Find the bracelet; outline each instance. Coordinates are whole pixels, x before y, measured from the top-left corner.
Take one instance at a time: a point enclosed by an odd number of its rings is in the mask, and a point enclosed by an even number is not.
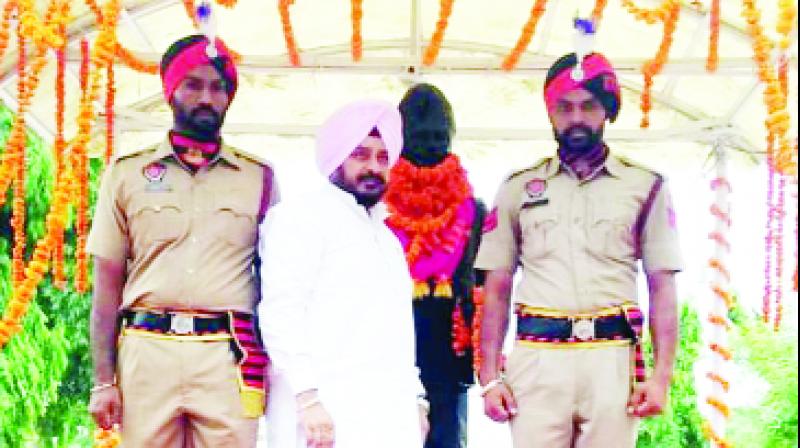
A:
[[[321,399],[317,396],[299,405],[298,406],[298,412],[304,411],[318,404],[321,404]]]
[[[115,382],[102,383],[98,385],[96,385],[90,389],[90,393],[95,393],[114,387],[116,387],[116,382],[114,381]]]
[[[500,376],[490,381],[483,386],[481,388],[480,392],[480,396],[483,397],[490,391],[500,384],[504,384],[504,377]]]

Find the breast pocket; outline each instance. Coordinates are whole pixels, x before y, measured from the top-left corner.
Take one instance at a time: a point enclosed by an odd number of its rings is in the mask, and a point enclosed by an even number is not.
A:
[[[215,197],[213,213],[214,227],[217,231],[218,237],[235,246],[252,246],[255,242],[257,231],[256,221],[257,205],[248,200],[249,196],[243,193],[230,192],[223,195],[219,194]]]
[[[594,204],[591,222],[590,234],[588,238],[590,245],[589,250],[598,255],[618,259],[626,259],[634,256],[635,251],[633,229],[635,217],[635,211],[610,203]]]
[[[556,210],[551,206],[542,208],[532,207],[522,208],[520,211],[520,223],[522,235],[521,250],[524,256],[531,258],[536,258],[548,255],[556,249],[557,245],[557,229],[559,222],[559,218]]]
[[[131,212],[129,219],[132,237],[136,241],[146,246],[155,243],[173,241],[185,234],[187,222],[181,201],[176,195],[167,193],[144,193],[139,195],[132,201]]]

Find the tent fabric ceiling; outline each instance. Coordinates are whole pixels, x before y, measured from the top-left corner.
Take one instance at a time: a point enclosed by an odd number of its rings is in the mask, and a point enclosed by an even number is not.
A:
[[[438,84],[453,102],[461,139],[488,140],[544,140],[552,138],[541,97],[544,72],[556,57],[572,50],[572,17],[591,13],[595,0],[551,0],[517,69],[511,73],[500,70],[501,60],[515,43],[529,15],[533,0],[456,0],[438,59],[431,68],[421,65],[421,55],[438,19],[439,1],[365,0],[363,22],[364,60],[353,63],[350,54],[350,2],[345,0],[297,0],[290,10],[303,67],[290,67],[276,1],[241,0],[230,10],[214,4],[220,36],[242,56],[240,90],[228,114],[225,130],[227,134],[294,136],[311,135],[319,122],[338,105],[358,96],[374,96],[396,101],[411,82],[423,80]],[[651,130],[639,130],[640,66],[655,53],[662,35],[661,26],[639,23],[615,0],[607,5],[594,47],[608,56],[618,69],[624,90],[622,115],[608,131],[608,139],[632,142],[689,142],[707,144],[723,139],[731,146],[753,152],[763,151],[765,113],[749,40],[740,14],[740,0],[723,0],[719,72],[711,75],[704,70],[708,35],[708,1],[684,2],[668,65],[655,82]],[[118,28],[118,41],[141,57],[154,62],[172,41],[194,31],[181,0],[124,0]],[[161,131],[170,123],[170,112],[162,98],[159,76],[138,73],[118,64],[117,69],[116,123],[122,147],[139,145],[137,135]],[[94,38],[94,17],[82,1],[75,1],[68,50],[67,117],[76,117],[78,98],[78,44],[80,37]],[[46,139],[52,139],[54,126],[54,60],[46,66],[27,121]],[[13,38],[0,64],[0,100],[15,108],[15,45]],[[797,86],[797,31],[795,27],[790,59],[791,86]],[[775,24],[775,2],[762,2],[764,25]],[[789,110],[797,111],[797,93],[791,92]],[[66,123],[68,137],[76,132],[75,122]],[[797,117],[793,111],[791,135],[797,134]],[[104,118],[98,117],[96,132],[103,132]],[[775,39],[774,26],[766,26],[769,35]],[[642,7],[658,4],[641,0]]]

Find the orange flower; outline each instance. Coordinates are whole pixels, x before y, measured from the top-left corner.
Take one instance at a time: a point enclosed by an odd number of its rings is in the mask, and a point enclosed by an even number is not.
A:
[[[513,70],[516,66],[522,54],[527,48],[535,32],[536,27],[541,17],[544,13],[547,0],[536,0],[531,10],[529,18],[523,28],[523,31],[514,47],[511,51],[504,59],[502,63],[502,68],[507,71]]]
[[[435,30],[428,46],[425,50],[423,56],[423,64],[427,66],[433,65],[438,55],[444,36],[445,31],[448,25],[448,19],[452,12],[454,0],[440,0],[439,20],[437,22]]]

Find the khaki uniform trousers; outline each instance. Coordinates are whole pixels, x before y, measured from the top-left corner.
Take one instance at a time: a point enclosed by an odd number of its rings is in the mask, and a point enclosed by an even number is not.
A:
[[[187,448],[226,447],[251,448],[256,446],[258,419],[243,417],[236,365],[228,340],[212,341],[169,340],[127,330],[121,336],[118,354],[118,376],[123,399],[122,444],[124,448],[152,447],[157,448]]]
[[[626,409],[631,389],[631,347],[563,348],[544,348],[527,346],[518,341],[506,364],[507,381],[517,401],[518,414],[510,421],[514,448],[635,448],[636,442],[638,419],[627,414]]]

